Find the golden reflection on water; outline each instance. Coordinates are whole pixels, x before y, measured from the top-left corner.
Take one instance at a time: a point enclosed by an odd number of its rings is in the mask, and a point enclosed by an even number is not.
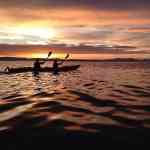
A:
[[[34,103],[30,104],[28,104],[24,106],[18,106],[18,107],[8,111],[4,112],[0,114],[0,122],[6,121],[10,119],[20,115],[24,112],[33,107]]]
[[[150,128],[150,100],[149,102],[150,94],[150,82],[149,78],[150,72],[150,66],[149,68],[144,63],[143,66],[136,64],[130,64],[85,63],[83,62],[80,69],[73,72],[63,73],[57,76],[50,73],[42,73],[37,76],[33,76],[32,73],[28,73],[13,75],[1,75],[0,88],[0,95],[1,99],[0,104],[0,133],[4,130],[19,130],[18,128],[22,126],[27,129],[30,128],[34,129],[39,128],[43,129],[52,128],[57,128],[62,130],[96,132],[101,132],[103,126],[109,126],[127,128],[138,128],[139,126],[143,128]]]

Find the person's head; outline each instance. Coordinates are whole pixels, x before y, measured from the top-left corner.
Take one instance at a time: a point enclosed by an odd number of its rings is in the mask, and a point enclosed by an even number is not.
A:
[[[39,58],[38,59],[37,57],[36,62],[39,62]]]
[[[57,63],[57,59],[54,59],[54,63]]]

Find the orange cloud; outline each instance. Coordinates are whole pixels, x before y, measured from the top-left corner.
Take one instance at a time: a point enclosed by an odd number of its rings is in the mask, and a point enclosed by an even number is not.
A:
[[[0,48],[0,55],[30,55],[30,50],[32,54],[33,53],[47,53],[49,45],[57,45],[56,47],[54,46],[55,51],[64,51],[67,49],[72,52],[76,51],[77,52],[83,53],[83,47],[80,45],[95,45],[91,48],[85,46],[84,52],[86,53],[93,52],[93,49],[97,52],[97,45],[104,45],[107,49],[103,49],[98,53],[107,53],[107,57],[111,56],[112,58],[112,53],[118,56],[118,52],[108,51],[108,47],[116,45],[125,45],[142,48],[147,48],[150,46],[149,41],[150,37],[149,33],[150,29],[143,27],[150,25],[149,11],[146,8],[144,11],[143,6],[140,10],[138,9],[133,9],[128,8],[124,9],[124,7],[120,2],[118,8],[113,9],[98,9],[97,5],[92,5],[92,7],[84,7],[84,5],[77,7],[73,7],[73,1],[65,7],[65,4],[60,10],[60,7],[50,7],[50,5],[47,7],[40,7],[39,4],[37,8],[32,5],[33,8],[23,7],[15,7],[17,4],[12,7],[7,7],[7,10],[4,6],[4,3],[0,2],[1,6],[0,7],[0,20],[3,24],[0,24],[0,44],[25,45],[23,46],[29,45],[26,47],[20,47],[16,49],[12,50],[4,49]],[[119,52],[119,54],[129,53],[128,49]],[[65,45],[74,45],[70,48]],[[22,4],[26,6],[26,2]],[[145,52],[141,50],[142,53],[145,54]],[[42,1],[38,1],[39,3],[42,3]],[[97,0],[96,3],[100,3]],[[97,55],[93,57],[97,58]]]

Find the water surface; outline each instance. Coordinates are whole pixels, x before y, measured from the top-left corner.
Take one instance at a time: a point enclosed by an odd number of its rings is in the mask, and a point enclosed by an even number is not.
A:
[[[83,132],[91,134],[96,134],[105,135],[120,139],[127,140],[130,134],[130,138],[134,137],[135,141],[145,140],[143,135],[149,134],[150,124],[150,64],[142,62],[66,62],[66,65],[76,64],[80,64],[81,66],[78,70],[60,74],[56,76],[51,73],[41,73],[37,76],[35,76],[31,73],[25,73],[9,75],[0,74],[0,133],[7,132],[18,132],[23,135],[40,129],[40,134],[51,134],[52,130],[56,134],[65,134],[65,132]],[[19,61],[9,62],[0,62],[0,68],[2,69],[7,66],[19,67],[20,66],[31,66],[33,62],[17,62]]]

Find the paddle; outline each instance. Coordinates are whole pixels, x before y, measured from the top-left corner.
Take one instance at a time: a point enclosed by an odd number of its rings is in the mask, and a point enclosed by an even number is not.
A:
[[[50,56],[51,56],[52,52],[50,51],[48,54],[47,59],[46,57],[45,61],[41,62],[41,64],[43,64],[47,61]]]
[[[69,59],[69,54],[67,54],[65,58],[65,61],[68,57]]]
[[[52,52],[50,51],[48,54],[47,59],[51,56]]]
[[[48,54],[48,55],[45,61],[47,61],[50,56],[51,56],[52,53],[51,50]]]
[[[69,59],[69,54],[67,54],[65,58],[63,59],[65,60],[61,60],[63,61],[59,64],[62,65],[67,59],[68,57]]]

